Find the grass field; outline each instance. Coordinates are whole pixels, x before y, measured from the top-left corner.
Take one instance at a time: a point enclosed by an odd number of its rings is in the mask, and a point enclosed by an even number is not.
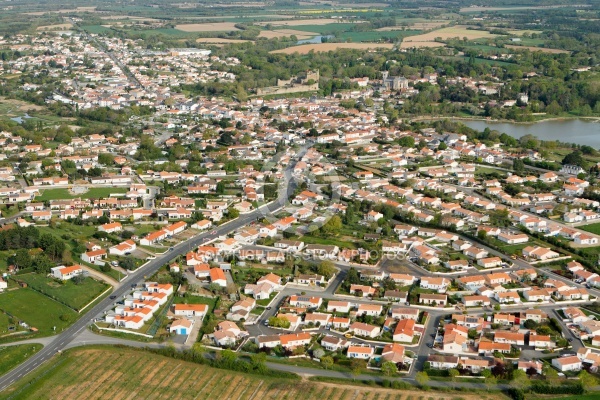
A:
[[[598,234],[600,235],[600,223],[593,223],[595,224],[591,224],[579,226],[577,228],[591,233]]]
[[[0,347],[0,377],[21,363],[41,349],[43,346],[39,344],[26,344],[22,345]]]
[[[293,29],[279,29],[275,30],[265,30],[261,31],[258,37],[261,38],[274,39],[272,38],[288,37],[294,35],[300,40],[310,38],[318,35],[318,33],[306,31],[297,30]]]
[[[87,26],[83,26],[82,29],[90,33],[95,34],[100,34],[110,32],[112,31],[112,29],[101,25],[89,25]]]
[[[237,400],[260,399],[284,399],[323,400],[328,399],[343,400],[360,399],[415,400],[421,398],[431,400],[490,400],[503,399],[502,395],[490,393],[481,394],[469,393],[452,394],[432,391],[424,392],[416,390],[404,391],[352,385],[350,381],[345,385],[266,377],[216,369],[201,365],[172,359],[137,350],[99,346],[70,350],[50,361],[40,369],[35,378],[30,376],[18,382],[0,394],[0,399],[36,399],[40,398],[55,399],[123,399],[127,398],[180,399],[232,399]]]
[[[272,53],[295,54],[293,53],[307,54],[311,51],[318,52],[323,52],[334,51],[340,49],[356,49],[365,50],[382,48],[387,49],[391,49],[394,45],[390,43],[322,43],[320,44],[308,44],[290,47],[285,49],[273,51]]]
[[[43,190],[40,196],[36,197],[35,201],[44,201],[66,199],[71,199],[80,197],[83,199],[93,199],[106,198],[113,194],[124,194],[127,192],[127,188],[123,187],[98,187],[94,188],[90,188],[87,192],[78,195],[71,194],[67,188],[47,189]]]
[[[16,317],[22,321],[26,322],[29,326],[37,328],[40,335],[50,335],[55,333],[52,327],[56,326],[56,332],[60,332],[74,321],[77,317],[77,313],[71,309],[30,288],[24,288],[10,291],[0,294],[0,309]]]
[[[81,284],[76,284],[69,280],[61,284],[52,279],[40,274],[31,273],[31,274],[18,275],[17,279],[24,281],[32,288],[42,293],[67,305],[77,311],[81,309],[107,289],[110,285],[100,282],[88,277]]]

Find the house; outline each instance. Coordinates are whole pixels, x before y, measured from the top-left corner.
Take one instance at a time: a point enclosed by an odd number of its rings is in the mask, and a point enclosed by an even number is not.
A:
[[[381,330],[378,326],[375,326],[360,322],[353,322],[349,327],[350,330],[354,332],[355,335],[360,336],[372,338],[376,337],[380,334]]]
[[[304,307],[310,309],[314,309],[320,307],[322,303],[322,297],[312,297],[306,296],[292,295],[289,299],[290,306],[295,307]]]
[[[477,260],[477,264],[485,268],[493,268],[501,265],[502,261],[500,257],[489,257],[487,258],[481,258]]]
[[[463,296],[463,304],[467,307],[474,307],[489,306],[491,303],[490,299],[486,296],[476,295],[473,295],[469,296]]]
[[[533,346],[537,349],[550,349],[556,346],[555,345],[554,343],[548,335],[544,335],[530,334],[529,337],[529,346]]]
[[[6,280],[4,280],[0,275],[0,293],[8,288],[8,284]]]
[[[243,319],[247,320],[250,314],[251,310],[255,307],[256,303],[254,299],[248,297],[235,303],[230,309],[229,313],[226,316],[227,319],[233,321],[239,321]]]
[[[62,280],[67,280],[71,279],[76,276],[83,274],[83,268],[79,265],[75,265],[68,267],[62,266],[51,268],[52,276],[57,279]]]
[[[349,342],[342,338],[334,336],[329,335],[325,335],[321,340],[321,346],[325,349],[329,351],[336,351],[347,348],[349,346]]]
[[[543,365],[541,362],[537,361],[518,361],[517,365],[517,369],[521,370],[525,372],[534,371],[538,374],[542,374],[543,370]]]
[[[525,334],[521,333],[502,331],[496,331],[494,334],[494,342],[499,343],[508,343],[512,345],[521,346],[525,345]]]
[[[205,304],[174,304],[173,307],[173,313],[175,316],[192,317],[198,317],[202,320],[208,311],[208,306]]]
[[[401,319],[397,323],[393,333],[393,340],[399,342],[413,343],[412,342],[415,332],[415,320],[411,319]]]
[[[132,240],[127,240],[125,241],[120,243],[120,244],[113,246],[109,248],[109,254],[122,256],[127,255],[136,250],[137,246],[135,242]]]
[[[329,312],[348,313],[350,310],[351,306],[349,302],[343,301],[330,300],[327,305],[327,311]]]
[[[382,351],[382,356],[383,360],[396,364],[404,362],[405,347],[397,343],[391,343],[386,345],[385,345]]]
[[[419,295],[419,301],[421,304],[437,306],[446,306],[447,302],[447,295],[435,294],[423,294],[423,293]]]
[[[393,307],[391,310],[391,317],[399,320],[406,319],[418,320],[418,319],[420,312],[419,310],[415,308],[403,307]]]
[[[432,369],[448,370],[449,369],[457,368],[459,361],[459,357],[455,356],[441,355],[437,354],[433,354],[428,356],[427,361],[430,365]]]
[[[348,347],[347,356],[349,358],[355,358],[368,360],[373,356],[375,351],[373,347],[367,345],[363,346],[359,345],[351,345]]]
[[[281,346],[287,349],[291,349],[295,348],[299,346],[304,346],[310,344],[312,337],[310,333],[304,332],[297,333],[287,334],[281,335],[280,338]]]
[[[510,233],[506,232],[508,233],[500,233],[497,237],[498,240],[504,242],[508,244],[515,244],[526,243],[529,239],[529,237],[525,234],[516,234]]]
[[[447,287],[449,286],[451,282],[449,279],[442,277],[422,277],[420,283],[420,287],[424,289],[429,289],[438,291],[438,293],[442,293],[446,291]]]
[[[383,306],[375,304],[359,304],[358,307],[356,314],[358,316],[366,315],[371,316],[380,316],[383,311]]]
[[[551,296],[547,289],[532,289],[531,290],[527,290],[523,292],[523,295],[527,301],[532,302],[538,302],[549,301]]]
[[[104,232],[108,233],[108,234],[122,231],[122,227],[121,223],[117,222],[112,222],[114,223],[110,223],[104,224],[98,227],[99,232]]]
[[[185,319],[180,319],[174,320],[171,324],[169,328],[169,333],[174,333],[178,335],[187,335],[191,333],[194,322],[195,321],[187,319],[183,318]]]
[[[576,356],[565,356],[552,359],[552,366],[562,372],[571,371],[579,371],[582,367],[582,363],[580,359]]]
[[[334,329],[345,329],[349,328],[350,324],[350,319],[345,317],[333,317],[331,321],[331,324]]]
[[[408,292],[406,292],[395,290],[386,290],[383,297],[389,301],[400,302],[404,303],[407,302],[408,294]]]
[[[101,250],[96,250],[85,252],[81,254],[81,259],[85,262],[90,263],[94,263],[101,260],[106,257],[107,253],[105,249],[99,249]]]
[[[215,283],[222,287],[226,287],[227,285],[227,280],[224,271],[220,268],[211,268],[209,272],[209,275],[211,283]]]
[[[349,294],[356,295],[360,294],[360,296],[365,297],[373,296],[376,292],[376,289],[370,286],[354,284],[352,284],[350,288]]]
[[[493,297],[501,304],[521,303],[520,297],[518,293],[512,292],[499,292],[501,293],[496,292]]]
[[[217,326],[217,330],[213,333],[213,338],[216,344],[223,347],[226,346],[231,346],[235,345],[236,341],[240,338],[248,336],[248,332],[243,331],[234,323],[230,321],[221,321]]]
[[[528,246],[523,248],[522,252],[523,256],[529,258],[537,260],[544,261],[549,259],[556,258],[560,256],[559,254],[549,249],[550,248],[545,248],[537,246]]]

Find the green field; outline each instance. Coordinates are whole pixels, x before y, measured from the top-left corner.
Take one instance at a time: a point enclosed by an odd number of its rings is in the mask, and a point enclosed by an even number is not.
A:
[[[291,29],[318,33],[323,35],[332,34],[339,32],[346,32],[356,25],[353,23],[330,23],[332,24],[314,25],[304,25],[292,26],[288,28]],[[286,26],[282,28],[287,28]]]
[[[75,284],[70,280],[64,281],[64,283],[60,283],[53,279],[40,274],[31,273],[29,274],[19,275],[16,279],[26,282],[32,288],[62,303],[67,305],[77,311],[81,309],[107,289],[109,285],[95,280],[89,277],[79,284]]]
[[[417,400],[422,392],[415,390],[402,390],[384,389],[373,386],[354,386],[349,379],[342,384],[328,384],[229,371],[164,357],[140,350],[102,346],[70,349],[47,362],[35,374],[18,382],[0,394],[0,399],[102,399],[109,398],[198,399],[284,399],[323,400],[328,399],[343,400],[358,399]],[[482,399],[483,396],[470,393],[453,394],[428,390],[424,398],[431,400],[461,399],[466,400]],[[486,400],[497,400],[505,398],[501,393],[485,392]]]
[[[78,198],[87,199],[91,199],[108,198],[112,194],[125,194],[128,189],[124,187],[98,187],[89,189],[88,191],[80,195],[74,195],[70,193],[68,189],[58,188],[60,189],[46,189],[42,191],[41,195],[35,198],[35,201],[43,201]]]
[[[579,229],[592,233],[596,234],[600,234],[600,223],[593,223],[595,224],[591,224],[580,226],[578,226],[578,230]]]
[[[0,347],[0,377],[33,355],[43,347],[41,344],[26,344],[22,345]]]
[[[87,25],[89,26],[84,26],[81,28],[88,32],[94,34],[101,34],[109,32],[113,31],[112,30],[112,29],[105,27],[101,25]]]
[[[0,309],[27,323],[31,327],[37,328],[40,335],[51,335],[55,333],[52,327],[56,327],[56,333],[60,332],[77,319],[77,313],[71,309],[30,288],[9,291],[0,295]]]

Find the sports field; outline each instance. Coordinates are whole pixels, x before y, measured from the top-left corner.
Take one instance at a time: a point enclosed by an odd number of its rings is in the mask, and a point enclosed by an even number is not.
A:
[[[242,400],[251,399],[350,400],[354,399],[403,400],[424,398],[430,400],[493,400],[505,398],[501,395],[491,393],[479,394],[463,393],[459,395],[430,391],[425,393],[415,390],[410,391],[353,386],[350,381],[345,385],[259,376],[217,369],[130,349],[109,347],[96,347],[71,350],[54,358],[34,375],[40,378],[27,385],[34,376],[29,376],[1,394],[0,399],[106,399],[227,399]]]

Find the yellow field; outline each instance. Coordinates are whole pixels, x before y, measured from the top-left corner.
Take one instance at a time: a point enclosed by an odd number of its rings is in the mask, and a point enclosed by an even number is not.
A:
[[[199,43],[216,44],[226,44],[241,43],[250,42],[252,41],[246,40],[233,39],[219,38],[200,38],[195,41]]]
[[[208,23],[192,24],[188,24],[176,25],[175,28],[182,31],[189,32],[212,32],[231,31],[235,31],[239,30],[235,27],[235,23],[229,22],[220,22],[218,23]]]
[[[532,51],[539,51],[541,52],[553,54],[569,53],[571,52],[565,50],[548,48],[544,48],[529,46],[507,45],[504,47],[509,48],[517,50],[524,50],[526,49]]]
[[[458,37],[462,40],[465,36],[468,40],[483,38],[492,38],[497,36],[486,31],[467,29],[468,26],[460,25],[458,26],[448,27],[432,31],[424,34],[405,37],[403,42],[433,42],[437,38],[444,40]]]
[[[96,8],[95,6],[91,6],[89,7],[78,7],[74,9],[66,9],[54,10],[38,12],[30,12],[24,13],[22,14],[36,16],[43,15],[47,13],[57,13],[61,14],[63,13],[84,12],[96,12]]]
[[[323,19],[318,18],[313,19],[304,19],[284,20],[272,21],[258,22],[255,24],[264,26],[268,24],[275,26],[289,26],[312,25],[323,25],[340,22],[340,19],[323,18]]]
[[[36,374],[31,375],[2,393],[0,398],[29,399],[104,399],[109,398],[114,400],[133,399],[231,399],[235,400],[264,399],[342,400],[361,399],[414,400],[424,398],[430,400],[494,400],[507,399],[503,395],[492,393],[467,393],[453,394],[431,391],[380,389],[382,388],[352,386],[351,382],[338,384],[265,377],[216,369],[201,365],[176,360],[141,351],[108,347],[77,349],[56,357],[49,362],[48,373],[32,384],[22,389],[18,385],[28,383]]]
[[[432,42],[403,42],[399,45],[401,49],[414,48],[427,48],[444,47],[445,45],[444,43],[436,42],[430,41]]]
[[[40,26],[35,29],[41,31],[47,30],[45,31],[52,30],[64,30],[72,28],[73,25],[70,23],[66,23],[62,24],[56,24],[54,25]]]
[[[261,31],[258,37],[261,38],[274,39],[272,38],[288,37],[294,34],[299,40],[306,39],[313,37],[318,35],[318,33],[309,32],[296,30],[292,29],[281,29],[277,30],[271,30]]]
[[[390,49],[394,47],[394,45],[390,43],[323,43],[319,44],[308,44],[296,46],[280,50],[273,51],[272,53],[295,54],[293,53],[307,54],[311,51],[320,52],[334,51],[340,49],[376,49],[381,48],[386,49]]]

